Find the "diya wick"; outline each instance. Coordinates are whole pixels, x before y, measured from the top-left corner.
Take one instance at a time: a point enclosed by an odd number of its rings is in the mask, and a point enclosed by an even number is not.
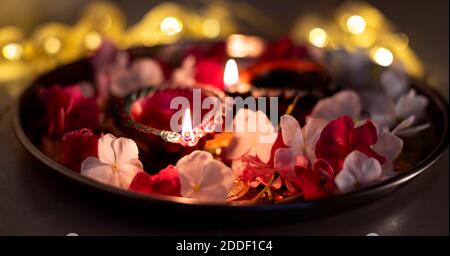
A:
[[[251,89],[250,85],[239,80],[239,73],[237,64],[235,60],[233,59],[229,59],[226,63],[225,67],[223,80],[225,87],[226,92],[230,94],[244,94],[248,93]]]

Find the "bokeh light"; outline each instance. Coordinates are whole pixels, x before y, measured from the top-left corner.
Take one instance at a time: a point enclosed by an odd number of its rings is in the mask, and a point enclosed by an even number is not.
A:
[[[90,31],[92,32],[87,33],[84,39],[84,44],[86,48],[90,50],[94,50],[98,48],[102,42],[102,39],[101,34],[95,31]]]
[[[221,26],[219,22],[215,19],[207,19],[203,22],[202,26],[202,30],[205,37],[206,36],[208,38],[215,38],[220,35],[221,30]]]
[[[161,32],[169,36],[171,36],[181,32],[183,28],[183,23],[178,19],[174,17],[166,17],[161,21],[160,26]]]
[[[20,59],[22,55],[23,49],[21,45],[17,43],[8,43],[10,44],[6,44],[2,49],[2,54],[5,59],[10,60],[18,60]]]
[[[380,47],[381,48],[376,48],[373,52],[372,57],[373,59],[378,65],[386,67],[392,64],[394,57],[392,52],[386,48]]]
[[[355,35],[359,35],[359,34],[363,33],[366,27],[366,23],[363,17],[362,17],[358,15],[353,15],[347,19],[346,25],[349,32]]]
[[[62,45],[61,40],[56,37],[51,36],[51,37],[46,38],[43,43],[43,47],[46,52],[47,53],[51,55],[56,54],[61,50]]]
[[[309,36],[308,36],[310,43],[316,46],[321,48],[326,46],[328,42],[327,33],[321,28],[314,28],[309,32]]]

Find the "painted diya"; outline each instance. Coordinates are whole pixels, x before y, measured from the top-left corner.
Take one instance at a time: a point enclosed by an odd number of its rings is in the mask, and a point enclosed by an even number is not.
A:
[[[202,149],[207,140],[214,138],[215,125],[222,125],[223,109],[222,105],[224,98],[223,92],[212,86],[198,84],[193,87],[177,87],[166,88],[150,87],[139,90],[115,101],[110,109],[113,117],[115,126],[128,137],[136,141],[146,162],[155,167],[174,163],[179,158],[195,150]],[[196,106],[196,102],[202,102],[208,97],[215,100],[220,109],[210,110]],[[182,98],[180,105],[186,105],[179,108],[176,98]],[[199,113],[199,116],[194,116],[195,112]]]
[[[279,109],[280,113],[291,112],[287,108],[295,101],[295,105],[299,103],[299,107],[292,109],[292,114],[303,124],[306,115],[310,112],[319,99],[332,95],[337,89],[330,76],[322,66],[315,62],[307,59],[277,59],[275,60],[264,60],[256,63],[250,66],[241,73],[241,80],[245,83],[252,84],[251,95],[255,97],[279,97]]]

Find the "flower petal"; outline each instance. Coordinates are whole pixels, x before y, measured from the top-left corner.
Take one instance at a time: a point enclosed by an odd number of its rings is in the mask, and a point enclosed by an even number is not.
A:
[[[131,159],[137,159],[139,154],[139,151],[137,146],[135,142],[131,139],[130,139],[122,137],[121,138],[115,139],[112,143],[113,148],[115,156],[115,161],[117,164],[121,164],[126,163]]]
[[[405,119],[396,126],[392,131],[393,134],[395,134],[400,131],[407,128],[411,127],[415,121],[415,117],[416,116],[412,115]]]
[[[396,99],[407,90],[409,81],[408,77],[404,71],[405,70],[400,70],[392,68],[387,69],[381,73],[380,78],[380,82],[381,86],[386,94],[393,99]]]
[[[233,184],[234,178],[234,174],[232,170],[222,162],[217,160],[208,160],[203,167],[203,177],[199,187],[203,188],[220,185],[224,186],[226,188],[231,188]]]
[[[289,115],[284,115],[281,117],[280,124],[283,141],[284,144],[289,147],[299,148],[303,146],[304,144],[304,140],[300,125],[299,124],[297,120],[293,117]]]
[[[113,143],[116,138],[114,135],[110,134],[105,134],[99,139],[98,148],[98,152],[99,158],[102,163],[109,164],[111,165],[115,163],[116,160],[113,148]]]
[[[183,195],[193,187],[198,185],[202,182],[203,170],[204,164],[213,158],[211,154],[205,151],[196,150],[189,155],[184,156],[177,162],[176,167],[179,172],[180,176],[181,188],[181,194]]]
[[[420,132],[429,128],[431,125],[430,123],[426,123],[421,125],[420,125],[408,128],[407,128],[397,131],[394,133],[400,137],[409,137],[417,135]]]
[[[310,116],[314,118],[318,118],[323,119],[330,121],[344,115],[349,116],[354,120],[358,120],[360,115],[361,109],[361,104],[359,96],[353,91],[349,90],[344,90],[334,95],[334,96],[322,99],[318,102],[312,111]]]
[[[425,97],[421,95],[417,95],[415,90],[411,89],[407,94],[400,97],[395,106],[395,110],[396,114],[399,118],[406,118],[412,115],[415,115],[417,119],[418,118],[422,116],[425,109],[428,103],[428,99]]]
[[[377,130],[374,124],[369,120],[363,124],[359,126],[354,129],[353,130],[351,134],[351,145],[355,146],[362,145],[372,145],[376,143],[377,139]]]
[[[87,157],[81,164],[81,174],[104,184],[113,185],[111,184],[113,173],[111,166],[107,164],[102,163],[98,158],[92,157]]]
[[[274,168],[279,169],[288,167],[293,168],[295,167],[296,159],[296,154],[297,156],[296,150],[295,150],[291,148],[280,148],[275,151],[274,160]]]
[[[363,186],[374,182],[381,179],[382,172],[382,168],[379,162],[375,158],[370,158],[366,155],[358,151],[354,151],[345,158],[342,170],[336,175],[335,179],[335,183],[341,192],[346,192],[354,189],[359,186]]]
[[[123,188],[127,189],[129,186],[131,182],[136,175],[138,173],[143,171],[143,168],[141,162],[137,159],[131,159],[128,163],[122,164],[120,164],[118,173],[119,177],[119,179],[120,187]]]
[[[402,150],[403,146],[403,140],[391,133],[385,128],[378,137],[378,139],[377,143],[373,145],[373,150],[379,154],[385,157],[390,161],[394,160],[398,157]]]
[[[304,149],[307,156],[312,155],[314,154],[314,150],[321,133],[328,122],[326,120],[322,119],[313,118],[309,118],[306,123],[307,124],[303,127],[302,131],[304,138]]]

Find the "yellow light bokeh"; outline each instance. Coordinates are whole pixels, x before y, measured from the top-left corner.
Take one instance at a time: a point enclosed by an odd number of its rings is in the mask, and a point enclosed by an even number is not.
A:
[[[203,22],[202,27],[202,31],[204,35],[208,38],[215,38],[220,35],[221,30],[221,26],[219,22],[215,19],[207,19]]]
[[[23,49],[21,45],[17,43],[8,43],[10,44],[6,44],[2,49],[2,54],[5,59],[10,60],[17,60],[21,58],[23,51]]]
[[[95,31],[90,31],[92,32],[87,33],[84,39],[84,44],[86,48],[90,50],[94,50],[98,48],[100,46],[102,42],[102,38],[100,34],[99,33]]]
[[[347,19],[346,25],[349,32],[355,35],[359,35],[359,34],[363,33],[366,27],[366,22],[363,17],[362,17],[358,15],[353,15]]]
[[[58,53],[61,49],[62,45],[61,40],[53,36],[46,38],[43,43],[43,47],[44,49],[47,53],[52,55]]]
[[[310,43],[316,46],[321,48],[326,46],[328,42],[328,38],[327,34],[324,29],[318,28],[313,28],[309,33],[309,39]]]
[[[178,19],[174,17],[167,17],[163,19],[160,24],[160,28],[163,33],[169,36],[171,36],[181,32],[183,28],[183,23]]]
[[[387,48],[379,47],[374,50],[372,56],[373,59],[378,65],[386,67],[392,64],[392,63],[394,59],[393,53],[389,50]]]

